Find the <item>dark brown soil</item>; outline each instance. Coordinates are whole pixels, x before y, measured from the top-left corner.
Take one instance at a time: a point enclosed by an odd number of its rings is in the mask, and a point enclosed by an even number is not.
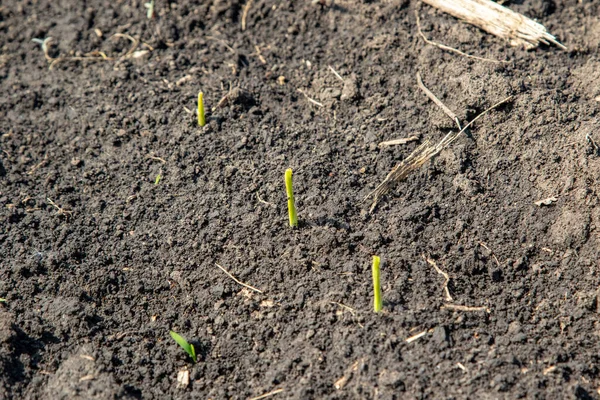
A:
[[[209,399],[245,399],[281,389],[273,399],[549,398],[596,398],[600,387],[599,242],[598,178],[600,169],[600,2],[595,0],[513,1],[504,4],[541,21],[569,50],[546,47],[527,52],[414,1],[329,2],[253,0],[242,32],[243,0],[156,2],[157,18],[149,21],[142,1],[8,0],[0,4],[0,297],[8,300],[0,306],[0,398],[13,399]],[[512,93],[514,101],[476,122],[470,132],[404,182],[370,216],[364,198],[393,167],[425,139],[440,140],[454,125],[417,87],[415,75],[420,72],[426,85],[465,121]],[[425,44],[417,35],[414,10],[418,7],[426,36],[475,55],[507,61],[504,65],[475,61]],[[288,228],[283,173],[293,167],[300,223],[298,231]],[[384,313],[372,313],[371,254],[382,256]],[[43,51],[32,39],[52,37],[48,56],[80,57],[99,50],[112,60],[62,61],[49,70]],[[231,90],[229,101],[212,111],[204,130],[194,125],[197,92],[203,89],[210,110]],[[200,358],[195,365],[168,335],[171,328],[195,343]],[[380,150],[378,142],[415,135],[421,140]],[[450,278],[451,303],[444,295],[444,279],[422,256],[430,257]],[[216,262],[263,294],[244,289],[215,266]],[[177,373],[187,367],[191,377],[187,388],[178,387]],[[133,56],[123,57],[133,43],[116,32],[141,40]],[[490,309],[463,311],[444,308],[449,304]],[[558,200],[541,208],[533,202],[553,196]],[[405,340],[422,332],[426,335],[409,343]],[[298,89],[324,106],[313,105]]]

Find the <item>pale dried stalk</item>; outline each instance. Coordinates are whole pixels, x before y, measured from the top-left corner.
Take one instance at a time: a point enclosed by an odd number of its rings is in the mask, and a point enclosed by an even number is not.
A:
[[[454,132],[449,132],[440,142],[435,145],[430,145],[430,141],[427,140],[413,151],[407,158],[395,166],[377,188],[367,195],[365,200],[373,195],[374,199],[370,209],[370,213],[374,210],[380,199],[394,187],[398,183],[403,180],[413,171],[419,168],[436,155],[446,148],[476,121],[492,110],[510,101],[514,97],[510,96],[495,104],[484,111],[463,127],[460,131]]]
[[[549,44],[551,43],[567,51],[565,46],[558,42],[555,37],[548,32],[544,26],[523,15],[513,11],[490,0],[422,0],[430,5],[480,28],[487,32],[510,41],[511,45],[524,47],[530,49],[537,47],[540,43]]]

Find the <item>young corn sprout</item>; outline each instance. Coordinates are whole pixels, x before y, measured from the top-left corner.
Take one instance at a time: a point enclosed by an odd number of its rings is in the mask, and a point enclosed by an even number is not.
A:
[[[288,206],[289,222],[291,227],[293,228],[298,226],[297,214],[296,213],[295,200],[293,191],[292,180],[292,169],[287,169],[285,172],[285,182],[286,190],[288,201]]]
[[[183,348],[186,353],[191,357],[195,364],[197,361],[197,359],[195,350],[194,345],[190,343],[184,338],[175,332],[174,331],[170,331],[171,336],[179,346]]]
[[[199,92],[198,97],[198,111],[197,109],[198,125],[201,127],[205,126],[205,113],[203,97],[203,92]]]
[[[380,257],[376,256],[373,256],[372,274],[373,278],[374,296],[374,312],[380,312],[383,307],[383,303],[381,294],[380,275]]]

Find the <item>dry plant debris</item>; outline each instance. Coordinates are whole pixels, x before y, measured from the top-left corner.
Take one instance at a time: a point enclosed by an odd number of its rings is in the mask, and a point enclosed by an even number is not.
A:
[[[277,389],[259,396],[251,398],[251,399],[248,400],[260,400],[265,398],[270,397],[279,393],[283,392],[284,389],[282,388],[278,388],[280,389]]]
[[[123,59],[130,57],[134,52],[139,44],[139,41],[131,36],[126,34],[117,33],[110,38],[125,38],[132,42],[130,49],[123,55],[119,57],[108,57],[103,51],[94,51],[84,54],[84,56],[60,56],[55,58],[49,55],[49,45],[53,39],[49,37],[43,40],[39,39],[33,39],[33,41],[41,45],[45,57],[49,63],[49,69],[52,70],[54,66],[61,62],[68,61],[111,61]]]
[[[456,123],[459,130],[462,129],[460,122],[458,118],[455,113],[451,110],[440,100],[425,86],[422,80],[419,72],[417,72],[416,77],[419,88],[424,92],[426,96],[442,109],[446,115]]]
[[[384,196],[398,183],[404,180],[413,171],[419,168],[436,155],[446,148],[453,142],[467,129],[476,121],[492,110],[512,100],[513,96],[510,96],[488,108],[463,127],[460,131],[454,132],[449,132],[440,142],[435,145],[431,145],[429,140],[427,140],[413,151],[407,158],[395,166],[386,177],[382,183],[366,196],[365,200],[373,196],[373,202],[370,208],[371,214],[383,196]]]
[[[443,287],[445,295],[445,300],[450,302],[454,300],[453,299],[451,295],[449,290],[448,285],[450,281],[450,278],[448,274],[440,269],[435,262],[435,261],[423,255],[423,258],[432,266],[433,266],[437,273],[443,276],[445,279]]]
[[[406,343],[411,343],[421,338],[426,335],[427,335],[428,331],[426,330],[417,334],[406,339],[405,340]]]
[[[488,313],[492,312],[491,311],[488,307],[482,306],[475,307],[469,306],[460,305],[452,304],[445,304],[440,307],[443,309],[447,309],[457,311],[475,312],[482,311]]]
[[[412,141],[415,141],[419,139],[418,136],[410,136],[410,137],[395,139],[387,141],[381,142],[377,146],[381,148],[383,147],[387,147],[396,145],[400,145],[408,143]]]
[[[363,363],[363,359],[362,359],[355,362],[349,367],[348,367],[344,373],[345,374],[334,383],[334,387],[338,390],[340,390],[344,388],[347,383],[351,380],[354,374],[358,369],[359,363]]]
[[[556,40],[554,36],[548,32],[544,26],[521,14],[513,11],[490,0],[422,0],[427,4],[476,26],[487,32],[507,40],[514,46],[522,46],[528,49],[536,48],[541,43],[549,45],[551,43],[567,51],[565,46]]]
[[[430,40],[426,37],[422,31],[420,21],[418,10],[415,10],[416,21],[417,25],[418,32],[421,37],[426,43],[447,51],[453,52],[462,56],[473,59],[481,61],[494,63],[498,64],[505,63],[505,61],[496,60],[475,56],[465,53],[457,49]]]
[[[215,264],[215,265],[234,281],[240,285],[244,287],[259,293],[263,293],[263,291],[240,281],[236,278],[222,266],[216,263]]]
[[[556,197],[552,196],[553,197],[548,197],[548,198],[537,201],[534,202],[534,204],[540,207],[543,205],[547,205],[546,206],[550,205],[558,200]]]

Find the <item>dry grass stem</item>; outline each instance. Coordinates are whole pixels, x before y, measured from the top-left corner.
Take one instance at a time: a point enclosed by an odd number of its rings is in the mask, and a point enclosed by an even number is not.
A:
[[[370,213],[374,210],[380,200],[384,196],[398,183],[403,180],[413,171],[419,168],[447,147],[475,122],[492,110],[510,101],[514,97],[510,96],[485,110],[467,124],[458,132],[449,132],[437,145],[430,145],[430,141],[426,140],[423,144],[418,147],[404,160],[394,167],[379,186],[366,196],[367,199],[373,196],[373,202],[370,208]]]
[[[261,198],[258,192],[256,192],[257,198],[260,203],[276,208],[277,206],[274,204],[266,201]]]
[[[128,51],[123,55],[119,57],[108,57],[104,52],[98,51],[94,51],[87,53],[80,57],[69,57],[65,56],[54,58],[50,56],[48,52],[49,51],[48,44],[52,41],[52,37],[47,39],[42,47],[46,59],[50,62],[49,69],[52,70],[58,63],[66,61],[111,61],[123,59],[130,57],[138,46],[139,45],[139,41],[131,36],[130,35],[117,33],[111,36],[111,38],[125,38],[132,42],[132,44]]]
[[[419,339],[427,334],[429,332],[426,330],[417,334],[406,339],[406,343],[410,343]]]
[[[236,278],[223,267],[220,265],[216,263],[214,264],[219,268],[233,280],[237,283],[249,289],[259,293],[263,293],[264,292],[254,287],[240,281]]]
[[[478,242],[481,246],[488,250],[492,255],[497,265],[499,266],[501,265],[498,259],[493,251],[483,242]]]
[[[445,304],[440,308],[458,311],[475,312],[483,311],[490,314],[491,310],[487,307],[483,306],[477,307],[473,307],[460,305],[452,304]]]
[[[43,166],[48,162],[48,157],[46,153],[44,156],[44,159],[39,163],[32,167],[27,173],[27,175],[31,175],[38,169]]]
[[[72,216],[72,211],[67,210],[59,206],[53,201],[49,198],[47,198],[48,203],[57,209],[57,211],[56,215],[63,215],[65,216],[67,220]]]
[[[498,64],[507,62],[503,61],[496,60],[475,56],[465,53],[459,50],[430,40],[426,37],[422,31],[420,22],[420,18],[417,10],[415,10],[416,21],[417,25],[418,32],[421,37],[426,43],[447,51],[453,52],[462,56],[473,59],[481,61],[494,63]]]
[[[299,89],[297,89],[297,91],[304,95],[307,100],[312,103],[320,107],[324,107],[323,104],[309,97],[303,90]]]
[[[330,301],[330,303],[338,306],[347,311],[349,311],[354,317],[356,314],[356,310],[353,308],[338,302],[332,301]]]
[[[423,255],[423,258],[432,266],[433,266],[437,273],[441,275],[445,278],[444,286],[443,286],[445,294],[446,301],[453,301],[453,299],[448,288],[448,285],[450,280],[449,275],[440,269],[435,262],[435,261]]]
[[[343,376],[334,383],[334,387],[338,390],[339,390],[343,389],[348,382],[352,379],[353,375],[358,369],[359,363],[363,362],[363,359],[362,359],[355,362],[349,367],[345,371]]]
[[[252,6],[253,0],[248,0],[245,6],[244,7],[242,16],[241,27],[242,31],[245,31],[246,29],[246,22],[248,13],[251,6]]]
[[[470,372],[469,371],[468,368],[465,367],[462,363],[458,362],[457,364],[456,362],[457,367],[458,367],[466,373]]]
[[[458,118],[455,113],[451,110],[440,100],[425,86],[422,80],[419,71],[416,75],[418,85],[421,90],[426,94],[426,96],[442,109],[446,115],[456,123],[459,130],[462,129],[460,122]]]
[[[158,161],[164,164],[166,164],[166,160],[165,160],[162,158],[155,156],[152,154],[148,154],[146,157],[153,160]]]
[[[280,388],[265,394],[255,397],[248,399],[251,400],[260,400],[274,395],[280,393],[284,391],[282,390],[284,389]]]
[[[387,147],[397,145],[401,145],[414,141],[418,140],[418,136],[411,136],[411,137],[395,139],[388,141],[382,142],[378,144],[378,147]]]
[[[231,53],[236,54],[236,51],[227,44],[224,40],[211,36],[205,36],[206,38],[207,39],[215,41],[221,44],[231,52]]]
[[[442,11],[476,26],[489,33],[508,40],[514,46],[522,46],[528,49],[536,48],[540,43],[553,44],[564,50],[568,49],[558,41],[548,32],[544,26],[523,15],[513,11],[490,0],[422,0],[426,3]]]
[[[343,82],[344,80],[341,76],[334,68],[329,65],[328,66],[329,70],[340,80]]]

